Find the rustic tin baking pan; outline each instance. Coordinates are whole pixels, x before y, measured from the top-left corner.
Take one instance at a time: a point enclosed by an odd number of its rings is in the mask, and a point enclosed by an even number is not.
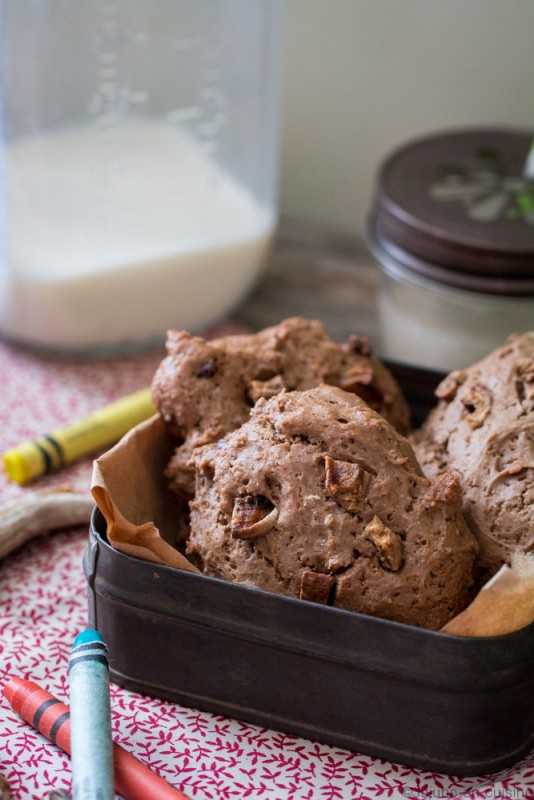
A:
[[[109,648],[112,681],[128,689],[295,734],[329,744],[432,771],[469,776],[493,772],[514,763],[534,746],[534,625],[505,636],[472,639],[456,637],[278,595],[131,558],[111,547],[106,538],[106,523],[95,508],[84,563],[89,593],[89,623],[101,632]],[[416,425],[433,402],[431,394],[439,375],[404,367],[395,370],[412,406]]]

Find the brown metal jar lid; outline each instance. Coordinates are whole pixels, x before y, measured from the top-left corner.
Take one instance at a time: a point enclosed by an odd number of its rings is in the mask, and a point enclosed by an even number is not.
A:
[[[483,129],[456,130],[415,140],[393,152],[384,162],[379,170],[370,225],[370,234],[378,247],[402,266],[418,274],[447,285],[493,294],[534,296],[534,180],[523,176],[526,159],[534,136],[534,132],[505,129]]]

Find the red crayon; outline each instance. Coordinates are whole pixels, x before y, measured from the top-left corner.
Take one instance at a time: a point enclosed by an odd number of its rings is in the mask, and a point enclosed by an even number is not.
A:
[[[70,755],[70,716],[69,707],[33,682],[13,676],[4,686],[2,692],[15,712],[47,738]],[[113,749],[115,790],[129,800],[146,800],[150,798],[157,800],[189,800],[186,796],[114,742]]]

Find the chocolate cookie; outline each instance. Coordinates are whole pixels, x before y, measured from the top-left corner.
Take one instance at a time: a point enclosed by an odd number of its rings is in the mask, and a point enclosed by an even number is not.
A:
[[[258,399],[248,421],[216,443],[195,450],[192,459],[196,474],[195,497],[191,504],[191,529],[187,552],[206,574],[280,593],[437,630],[466,605],[477,545],[461,514],[461,495],[457,479],[447,473],[434,481],[423,476],[409,442],[356,395],[325,384],[306,391],[282,392],[270,399]]]
[[[465,498],[464,511],[466,518],[480,545],[480,580],[483,581],[496,572],[503,562],[509,562],[513,550],[530,551],[534,549],[534,334],[512,334],[503,346],[469,368],[451,373],[437,388],[438,404],[428,417],[421,429],[414,434],[413,442],[417,456],[426,474],[433,477],[445,470],[452,471],[459,478]]]
[[[188,463],[195,448],[217,440],[247,420],[251,410],[260,398],[269,398],[284,390],[305,390],[324,383],[340,387],[362,398],[376,411],[403,433],[407,432],[409,424],[408,406],[396,382],[387,368],[372,356],[368,340],[355,336],[342,345],[327,338],[322,322],[291,318],[278,325],[250,335],[234,335],[208,341],[183,331],[170,331],[167,340],[167,355],[156,372],[152,386],[154,403],[179,443],[174,457],[168,467],[167,476],[172,490],[186,498],[192,495],[194,483],[193,471]]]

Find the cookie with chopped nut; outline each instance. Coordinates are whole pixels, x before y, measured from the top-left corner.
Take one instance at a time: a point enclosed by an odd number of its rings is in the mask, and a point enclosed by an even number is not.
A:
[[[410,425],[408,405],[390,371],[378,360],[372,357],[370,345],[366,338],[353,336],[344,345],[333,341],[326,335],[322,323],[295,317],[254,334],[229,336],[209,341],[182,331],[169,331],[167,339],[167,353],[154,377],[152,388],[154,402],[172,434],[177,437],[179,444],[167,471],[170,488],[179,495],[191,497],[195,478],[188,462],[196,447],[215,441],[247,420],[251,410],[260,398],[269,398],[284,390],[304,390],[324,383],[341,387],[347,391],[359,396],[404,434]]]
[[[215,443],[195,450],[192,457],[196,478],[195,499],[190,503],[191,519],[188,555],[206,574],[307,600],[425,627],[438,629],[465,606],[472,578],[472,564],[478,547],[461,514],[461,495],[457,479],[447,474],[433,481],[423,476],[408,440],[356,395],[326,384],[304,391],[282,392],[269,399],[258,399],[247,422]]]
[[[482,360],[463,370],[453,372],[445,378],[435,391],[439,402],[413,437],[413,446],[426,475],[435,476],[446,470],[453,472],[459,478],[465,498],[464,514],[480,545],[480,557],[477,565],[480,583],[495,573],[504,562],[508,563],[515,549],[526,552],[534,549],[534,334],[512,334],[503,345]]]

